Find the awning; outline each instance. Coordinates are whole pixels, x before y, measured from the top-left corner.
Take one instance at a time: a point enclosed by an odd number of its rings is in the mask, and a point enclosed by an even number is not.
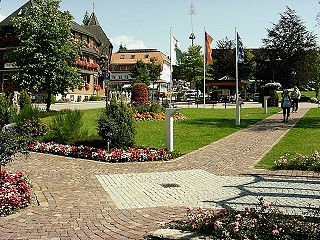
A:
[[[152,90],[157,89],[158,89],[158,84],[154,83],[156,84],[151,84],[147,87],[150,89],[154,89]]]
[[[125,84],[121,87],[124,89],[126,89],[131,88],[131,84]]]

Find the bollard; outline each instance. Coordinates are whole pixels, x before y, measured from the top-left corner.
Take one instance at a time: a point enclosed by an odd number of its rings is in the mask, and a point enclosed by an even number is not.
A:
[[[242,105],[243,101],[238,101],[240,100],[236,101],[236,124],[237,126],[240,125],[240,111],[241,103]]]
[[[267,100],[271,97],[269,96],[264,96],[264,113],[267,114],[268,113],[267,104]]]
[[[168,151],[173,151],[173,121],[174,123],[173,115],[180,109],[176,108],[166,108],[165,115],[166,113],[166,147]]]

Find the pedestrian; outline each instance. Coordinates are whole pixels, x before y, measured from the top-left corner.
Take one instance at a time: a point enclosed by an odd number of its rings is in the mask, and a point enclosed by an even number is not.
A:
[[[290,94],[289,96],[289,91],[286,89],[285,89],[282,96],[281,106],[283,110],[283,121],[281,122],[288,122],[288,119],[290,115],[291,101]]]
[[[291,92],[292,106],[292,112],[297,112],[298,108],[298,103],[301,96],[301,94],[297,86],[294,86],[294,89],[292,93]]]

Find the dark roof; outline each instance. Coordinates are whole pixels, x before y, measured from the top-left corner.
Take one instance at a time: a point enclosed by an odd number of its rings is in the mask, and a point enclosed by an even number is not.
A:
[[[72,29],[77,32],[79,32],[92,37],[95,37],[95,35],[91,32],[87,30],[87,29],[75,22],[73,22],[72,25]]]
[[[87,25],[92,26],[100,26],[99,22],[97,18],[97,17],[94,12],[93,12],[89,18],[89,20],[87,24]]]
[[[2,21],[0,22],[0,26],[11,26],[13,25],[12,20],[12,18],[16,17],[28,15],[28,10],[30,7],[35,5],[35,2],[33,0],[29,0],[29,1],[20,7],[15,11],[7,17]],[[24,11],[23,9],[27,10],[26,12],[22,12]],[[21,14],[21,13],[25,13],[22,15]]]
[[[102,44],[99,48],[99,52],[100,51],[102,55],[107,55],[111,56],[113,47],[109,39],[103,30],[99,23],[95,14],[93,12],[89,18],[88,23],[83,26],[86,29],[96,36],[99,39]]]

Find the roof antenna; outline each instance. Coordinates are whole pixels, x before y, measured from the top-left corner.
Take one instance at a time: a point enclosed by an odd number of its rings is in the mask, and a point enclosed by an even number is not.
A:
[[[95,4],[93,2],[93,14],[95,10]]]

